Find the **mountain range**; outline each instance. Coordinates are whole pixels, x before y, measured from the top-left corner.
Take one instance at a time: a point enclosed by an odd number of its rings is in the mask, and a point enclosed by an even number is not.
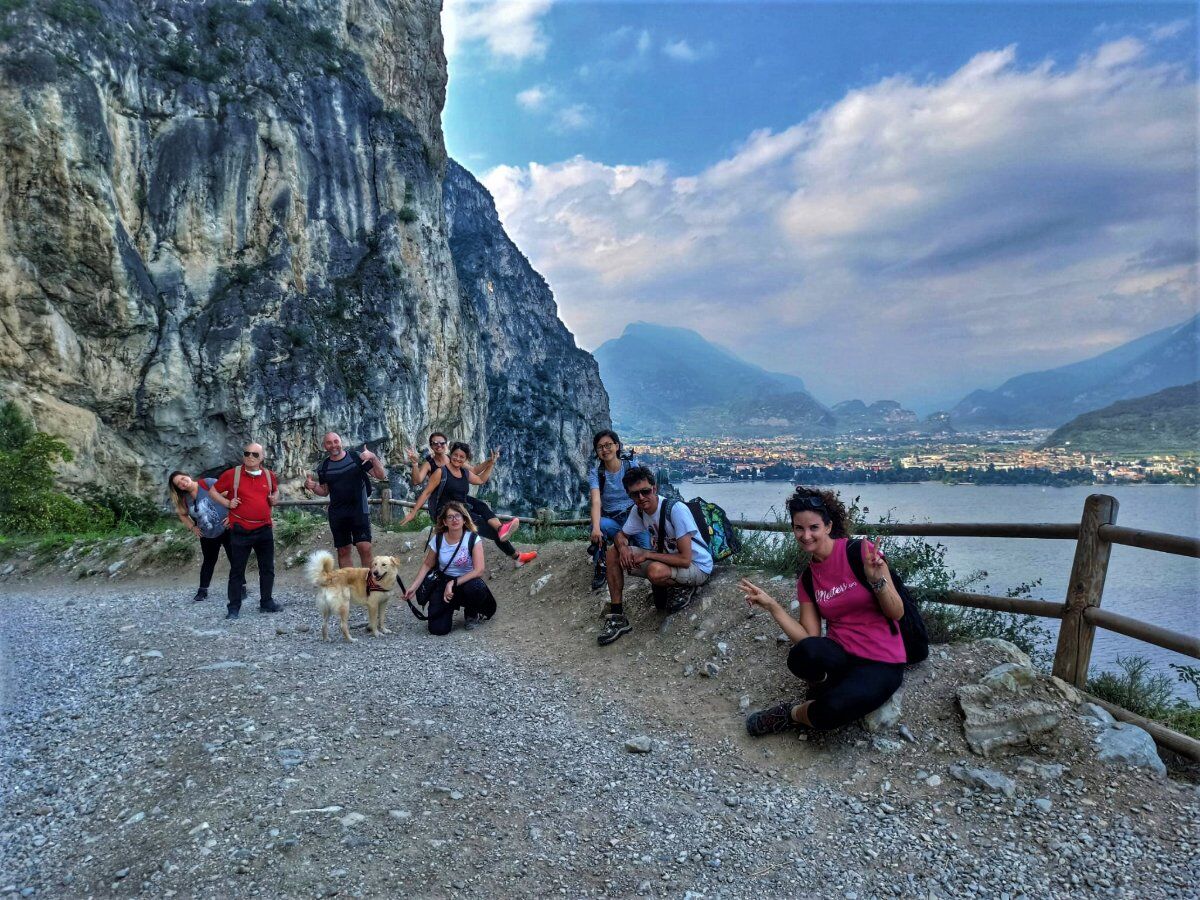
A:
[[[1134,454],[1195,451],[1200,445],[1200,381],[1163,390],[1148,396],[1121,401],[1077,417],[1051,434],[1043,446],[1049,447],[1068,447],[1080,451],[1122,454]]]
[[[593,353],[608,393],[614,427],[635,436],[740,437],[767,437],[788,434],[816,436],[846,431],[903,429],[917,425],[917,416],[894,401],[879,401],[869,406],[859,400],[846,401],[830,409],[811,395],[800,377],[768,370],[710,342],[690,329],[637,322],[629,325],[621,336],[603,344]]]
[[[1167,388],[1195,381],[1200,374],[1196,369],[1200,351],[1200,315],[1185,322],[1154,332],[1089,359],[1053,369],[1025,374],[1010,379],[994,390],[976,390],[948,411],[954,427],[963,430],[985,427],[1012,428],[1056,427],[1083,413],[1098,409],[1118,401],[1149,395]]]

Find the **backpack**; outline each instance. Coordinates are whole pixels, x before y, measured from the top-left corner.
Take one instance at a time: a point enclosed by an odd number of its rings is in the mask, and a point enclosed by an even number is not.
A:
[[[741,542],[731,524],[725,511],[716,504],[697,497],[685,503],[690,511],[700,533],[699,538],[713,557],[714,563],[726,560],[741,549]],[[676,502],[684,502],[665,497],[660,505],[657,552],[664,552],[666,519]]]
[[[243,468],[242,464],[234,467],[234,472],[232,490],[232,499],[238,499],[239,487]],[[264,466],[263,471],[267,480],[268,494],[269,495],[275,492],[277,486],[272,472]]]
[[[904,643],[906,662],[912,664],[922,662],[928,657],[929,647],[927,631],[916,602],[900,576],[889,567],[892,583],[902,601],[904,613],[900,620],[887,619],[892,634],[899,632]],[[863,561],[860,539],[853,539],[846,542],[847,560],[857,580],[870,591]],[[815,599],[812,571],[806,568],[801,575],[801,581],[809,596]]]

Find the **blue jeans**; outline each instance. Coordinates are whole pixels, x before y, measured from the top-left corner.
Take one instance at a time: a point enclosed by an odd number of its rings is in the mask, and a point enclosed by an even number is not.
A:
[[[600,520],[600,529],[606,541],[611,542],[622,528],[628,516],[630,509],[613,515],[602,514]],[[635,535],[627,536],[631,545],[650,550],[649,531],[643,531]]]

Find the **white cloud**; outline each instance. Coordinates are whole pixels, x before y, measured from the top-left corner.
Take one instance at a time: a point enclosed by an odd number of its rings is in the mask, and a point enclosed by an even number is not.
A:
[[[1196,307],[1197,87],[1184,68],[1151,62],[1137,41],[1121,38],[1067,66],[1018,64],[1015,47],[978,55],[940,81],[893,77],[848,93],[831,106],[784,130],[754,132],[733,155],[694,175],[680,176],[662,162],[615,167],[580,158],[549,165],[495,169],[484,176],[510,233],[554,288],[565,319],[587,347],[617,335],[626,322],[640,319],[689,325],[769,367],[801,373],[824,400],[878,396],[881,383],[903,400],[991,385],[1018,371],[1065,362],[1188,316]]]
[[[445,0],[442,15],[442,25],[446,57],[454,59],[468,43],[482,43],[493,57],[510,62],[543,57],[549,42],[540,20],[550,9],[553,0]]]
[[[534,111],[542,109],[546,104],[549,98],[548,91],[538,86],[534,86],[519,92],[516,96],[516,100],[521,107],[527,110]]]
[[[649,50],[652,43],[652,39],[649,31],[643,28],[639,34],[636,43],[636,49],[639,55],[645,55]]]
[[[562,132],[571,132],[584,130],[591,127],[594,123],[594,112],[588,105],[580,103],[565,106],[557,110],[554,116],[553,123],[555,130]]]
[[[672,59],[682,62],[694,62],[712,55],[715,49],[714,45],[710,41],[699,47],[694,47],[685,39],[665,42],[662,49],[664,54]],[[641,45],[639,40],[639,50]]]

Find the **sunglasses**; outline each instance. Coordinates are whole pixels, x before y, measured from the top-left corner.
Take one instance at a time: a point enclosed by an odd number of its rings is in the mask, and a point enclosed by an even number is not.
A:
[[[635,499],[649,496],[655,493],[655,488],[651,487],[642,489],[630,490],[627,492],[630,497]]]
[[[800,509],[825,510],[825,505],[822,498],[814,496],[793,498],[791,502],[793,506]]]
[[[243,451],[243,457],[261,458],[262,454],[257,452],[251,451]]]
[[[442,447],[447,446],[447,441],[431,441],[430,444],[431,447]]]

